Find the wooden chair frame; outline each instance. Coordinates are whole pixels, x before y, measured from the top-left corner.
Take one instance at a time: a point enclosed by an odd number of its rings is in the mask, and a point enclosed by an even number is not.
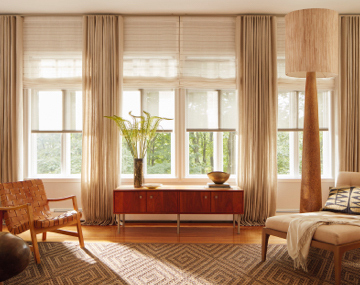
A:
[[[354,249],[360,248],[360,241],[349,243],[338,245],[331,244],[314,240],[313,239],[310,246],[331,251],[334,253],[334,260],[335,282],[336,285],[340,285],[341,281],[341,265],[343,254],[347,251]],[[282,238],[286,239],[288,233],[286,232],[279,231],[268,228],[263,228],[262,233],[262,261],[264,262],[266,259],[267,250],[269,237],[272,235]]]
[[[34,254],[35,259],[37,264],[40,264],[40,255],[36,235],[42,232],[42,240],[45,241],[46,239],[46,232],[54,232],[67,235],[74,236],[79,238],[80,247],[84,249],[84,241],[81,226],[80,218],[81,218],[80,214],[78,210],[77,200],[75,195],[62,198],[52,198],[54,199],[48,198],[47,201],[50,202],[55,202],[67,200],[72,199],[73,203],[73,207],[76,212],[77,210],[77,216],[75,220],[71,222],[62,225],[58,225],[50,227],[44,228],[35,228],[34,224],[33,211],[31,203],[26,204],[18,206],[8,207],[0,207],[0,222],[1,220],[0,232],[2,229],[2,221],[3,215],[2,211],[15,210],[26,208],[29,220],[29,228],[32,242],[32,246],[30,248]],[[65,227],[69,226],[72,225],[77,225],[77,232],[62,230],[58,228]]]

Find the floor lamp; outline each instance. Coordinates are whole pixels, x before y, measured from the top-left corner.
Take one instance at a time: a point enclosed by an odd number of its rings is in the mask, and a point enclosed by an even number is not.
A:
[[[318,211],[322,207],[321,186],[321,173],[320,150],[318,106],[316,78],[327,78],[336,76],[338,72],[338,12],[327,9],[305,9],[291,12],[285,16],[285,25],[286,29],[285,40],[285,71],[287,76],[301,78],[306,78],[303,141],[302,166],[300,212],[307,212]]]

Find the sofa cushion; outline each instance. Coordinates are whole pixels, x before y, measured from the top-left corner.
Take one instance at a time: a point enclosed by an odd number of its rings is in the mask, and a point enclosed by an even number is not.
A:
[[[322,225],[318,227],[313,237],[314,240],[336,245],[344,244],[352,242],[360,241],[360,227],[356,226],[348,225],[339,225],[335,224],[333,225]],[[287,232],[290,223],[292,219],[299,218],[303,214],[292,214],[288,215],[284,215],[274,216],[267,219],[265,226],[268,228],[283,232]],[[338,215],[339,213],[328,212],[329,215]]]
[[[341,213],[356,214],[360,214],[360,187],[343,187],[341,188],[334,188],[330,189],[329,196],[327,200],[323,209],[321,210]]]

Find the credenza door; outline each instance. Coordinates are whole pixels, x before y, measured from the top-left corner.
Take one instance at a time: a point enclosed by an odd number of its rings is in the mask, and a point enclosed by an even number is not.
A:
[[[180,195],[180,203],[179,207],[180,209],[180,213],[210,213],[210,198],[211,200],[210,192],[200,191],[183,191],[185,192],[180,192],[179,197]]]
[[[118,191],[114,192],[114,213],[146,213],[146,192],[144,191]]]
[[[147,191],[147,213],[178,213],[178,191]]]

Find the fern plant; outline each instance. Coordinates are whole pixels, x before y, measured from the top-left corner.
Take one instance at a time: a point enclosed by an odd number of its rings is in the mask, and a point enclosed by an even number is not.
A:
[[[115,115],[111,116],[104,116],[107,118],[114,120],[119,128],[122,136],[124,137],[129,148],[133,158],[144,158],[146,154],[148,148],[155,140],[157,134],[157,130],[162,120],[173,120],[157,116],[152,116],[147,112],[143,110],[144,116],[133,116],[131,111],[129,114],[132,118],[132,121],[127,120]]]

